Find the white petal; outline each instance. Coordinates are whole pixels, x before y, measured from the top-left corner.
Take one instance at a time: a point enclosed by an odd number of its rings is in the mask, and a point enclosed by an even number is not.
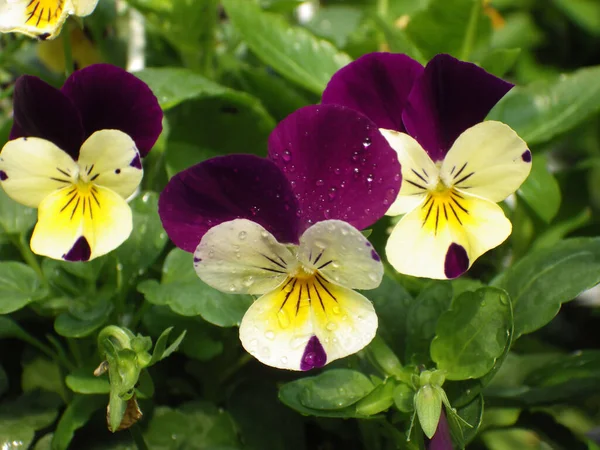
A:
[[[102,130],[91,135],[82,145],[78,162],[82,176],[85,181],[90,181],[97,185],[105,187],[117,193],[126,199],[133,194],[141,182],[143,173],[140,156],[133,140],[126,134],[117,130]]]
[[[393,216],[404,214],[413,210],[417,205],[423,201],[427,190],[435,188],[438,182],[439,169],[416,140],[406,134],[392,130],[380,129],[380,131],[393,149],[397,152],[399,161],[401,165],[402,179],[401,189],[396,200],[390,207],[385,215]]]
[[[52,39],[58,35],[68,15],[72,13],[73,8],[70,0],[65,1],[49,0],[24,0],[14,1],[0,0],[0,32],[19,32],[32,37],[38,37],[43,35],[45,39]]]
[[[84,17],[90,15],[95,9],[99,0],[73,0],[74,14],[80,17]]]
[[[502,243],[511,234],[511,224],[498,205],[483,199],[461,193],[453,193],[446,196],[430,197],[416,209],[402,218],[390,235],[386,247],[386,254],[390,263],[398,272],[408,275],[438,279],[455,278],[465,272],[479,256]]]
[[[232,221],[225,222],[210,229],[203,237],[194,254],[194,263],[197,274],[207,284],[221,291],[233,293],[261,294],[271,291],[285,279],[290,271],[295,271],[297,263],[291,252],[260,225],[245,219],[237,219]]]
[[[370,301],[363,296],[353,291],[316,278],[296,279],[290,278],[271,292],[258,299],[249,309],[243,319],[240,328],[240,339],[245,349],[263,363],[274,367],[292,370],[307,370],[320,367],[330,362],[357,352],[366,346],[374,338],[377,327],[377,317]]]
[[[24,205],[37,208],[40,203],[50,194],[75,182],[78,174],[78,166],[68,154],[49,141],[37,138],[20,138],[9,142],[5,145],[0,154],[0,178],[3,188],[11,198]]]
[[[300,246],[298,252],[298,258],[304,266],[320,272],[329,280],[342,286],[353,289],[374,289],[380,285],[383,274],[383,266],[378,255],[368,240],[364,237],[360,231],[345,222],[337,220],[327,220],[319,222],[307,229],[300,239]]]
[[[493,121],[487,121],[478,124],[468,129],[459,136],[444,159],[440,175],[447,186],[453,186],[462,191],[496,202],[500,202],[516,191],[530,173],[531,167],[531,153],[526,144],[510,127],[502,123]]]

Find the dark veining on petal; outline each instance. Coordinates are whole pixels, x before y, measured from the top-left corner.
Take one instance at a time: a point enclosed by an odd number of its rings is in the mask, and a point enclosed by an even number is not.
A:
[[[300,365],[300,369],[305,372],[314,368],[318,368],[322,367],[326,364],[327,360],[327,356],[323,347],[317,337],[313,335],[308,342],[301,360]]]
[[[469,259],[466,251],[464,247],[453,242],[449,247],[445,257],[444,270],[445,276],[450,279],[458,277],[467,271],[469,267]]]
[[[532,159],[531,151],[530,150],[526,150],[521,156],[522,160],[525,162],[530,163]]]
[[[140,156],[141,155],[137,154],[136,155],[132,161],[131,160],[130,166],[141,170],[142,169],[142,165],[141,161]]]
[[[202,259],[197,257],[194,257],[194,263],[197,263],[202,261]]]
[[[87,240],[84,236],[80,236],[73,246],[67,253],[63,255],[63,259],[69,261],[88,261],[91,255],[91,249]]]
[[[5,171],[0,171],[0,180],[2,181],[6,181],[4,180],[8,179],[8,176]]]
[[[372,259],[378,262],[381,261],[380,257],[374,249],[371,250],[371,255]]]

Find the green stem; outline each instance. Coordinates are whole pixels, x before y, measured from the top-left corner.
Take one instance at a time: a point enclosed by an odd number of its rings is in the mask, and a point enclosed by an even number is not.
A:
[[[65,61],[65,76],[68,78],[72,74],[74,70],[74,66],[72,54],[71,41],[71,36],[70,29],[67,22],[63,28],[61,36],[62,36],[63,44],[64,57]]]
[[[474,0],[463,44],[461,52],[461,60],[468,61],[470,57],[474,47],[477,34],[478,25],[481,12],[482,4],[482,0]]]
[[[131,435],[138,449],[139,450],[148,450],[148,447],[146,443],[139,427],[136,423],[129,428],[130,432]]]
[[[45,276],[39,263],[37,259],[31,250],[30,247],[26,241],[23,234],[17,236],[15,235],[12,236],[12,241],[14,245],[18,248],[24,260],[38,275],[45,285],[46,281],[47,283]]]
[[[101,354],[103,352],[101,344],[106,338],[114,338],[119,344],[121,349],[131,349],[131,343],[130,345],[131,338],[125,331],[119,327],[114,325],[109,325],[100,332],[98,336],[98,343]]]
[[[389,0],[378,0],[377,5],[377,13],[380,17],[385,19],[388,13],[389,5]]]

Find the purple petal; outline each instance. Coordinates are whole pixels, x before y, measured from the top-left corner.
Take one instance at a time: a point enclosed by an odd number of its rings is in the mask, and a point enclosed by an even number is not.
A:
[[[339,104],[353,109],[367,116],[379,127],[404,132],[405,128],[402,122],[402,113],[414,82],[423,73],[423,66],[407,56],[402,54],[380,53],[370,53],[349,64],[335,73],[325,89],[322,99],[322,104]]]
[[[164,228],[175,245],[189,252],[194,252],[202,237],[209,229],[221,223],[238,218],[246,218],[261,225],[274,235],[280,243],[297,243],[299,235],[298,230],[297,204],[287,180],[279,168],[269,160],[250,155],[228,155],[207,160],[175,175],[161,194],[159,201],[159,212]]]
[[[52,142],[76,160],[79,154],[80,147],[84,140],[84,132],[79,114],[76,108],[69,98],[64,95],[61,91],[51,86],[37,77],[25,75],[20,77],[15,84],[14,95],[14,122],[10,135],[10,140],[22,137],[36,137],[45,139]]]
[[[434,161],[442,160],[458,136],[467,129],[483,120],[492,108],[513,86],[509,83],[486,72],[474,64],[460,61],[448,55],[442,54],[434,57],[427,65],[422,76],[416,82],[409,96],[408,101],[402,116],[407,132],[420,143]]]
[[[457,278],[468,270],[469,266],[469,260],[468,255],[464,247],[453,242],[449,247],[445,257],[444,270],[445,276],[450,279]]]
[[[85,237],[81,236],[77,240],[71,249],[64,255],[63,254],[63,259],[73,262],[80,261],[88,261],[91,255],[91,249],[87,240]]]
[[[320,105],[301,108],[279,123],[269,137],[269,156],[281,169],[289,179],[299,204],[303,231],[312,223],[329,219],[344,220],[360,230],[370,225],[383,216],[391,203],[395,200],[400,184],[400,166],[396,155],[373,123],[363,115],[339,105]]]
[[[437,428],[427,448],[429,450],[453,450],[453,446],[449,427],[443,408],[438,423]]]
[[[157,140],[162,130],[162,111],[155,96],[146,84],[133,75],[118,67],[107,64],[96,64],[75,72],[69,77],[62,88],[62,92],[72,100],[80,112],[87,137],[99,130],[106,129],[114,129],[122,131],[129,135],[135,142],[142,157],[146,156]]]
[[[327,360],[327,356],[324,349],[322,345],[317,337],[313,335],[310,339],[307,344],[300,363],[300,369],[305,372],[314,368],[318,368],[322,367],[326,364]]]

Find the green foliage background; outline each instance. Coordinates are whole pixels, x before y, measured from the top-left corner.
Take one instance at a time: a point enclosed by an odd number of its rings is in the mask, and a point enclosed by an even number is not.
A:
[[[132,21],[145,24],[145,69],[136,74],[153,88],[165,113],[165,131],[145,162],[144,192],[133,201],[134,233],[124,245],[105,257],[86,264],[40,259],[29,252],[28,241],[37,213],[12,201],[0,190],[0,440],[3,448],[62,449],[143,449],[142,438],[151,449],[279,450],[346,449],[386,450],[426,448],[418,416],[408,440],[419,370],[445,370],[444,390],[453,409],[470,427],[449,413],[455,447],[494,450],[529,449],[599,449],[588,434],[600,421],[600,319],[597,308],[573,300],[600,282],[600,96],[600,1],[588,0],[329,0],[307,2],[284,0],[101,0],[95,13],[83,22],[101,60],[125,67],[131,54]],[[518,84],[488,116],[509,124],[529,143],[535,158],[531,175],[504,209],[514,226],[509,241],[482,257],[463,278],[450,282],[409,278],[389,271],[378,290],[368,292],[381,320],[377,338],[363,351],[309,375],[265,368],[241,349],[236,328],[253,298],[222,294],[203,284],[194,273],[190,254],[172,248],[157,216],[157,197],[171,175],[209,157],[231,153],[266,154],[266,139],[277,122],[301,106],[317,102],[331,75],[354,58],[371,51],[403,52],[425,64],[435,54],[445,52],[475,63]],[[144,415],[133,433],[107,431],[105,407],[116,390],[114,380],[92,374],[103,359],[97,344],[98,332],[110,324],[125,327],[155,342],[151,368],[142,371],[135,391]],[[40,53],[59,61],[63,48],[12,35],[0,36],[0,143],[6,142],[11,125],[12,83],[20,73],[35,74],[58,87],[65,75],[42,63]],[[390,224],[386,217],[375,226],[370,239],[381,250]],[[315,13],[307,22],[299,19],[298,6],[311,3]],[[584,296],[599,303],[599,293],[591,291]],[[144,352],[149,351],[147,339],[139,337]],[[73,20],[63,34],[80,26]]]

